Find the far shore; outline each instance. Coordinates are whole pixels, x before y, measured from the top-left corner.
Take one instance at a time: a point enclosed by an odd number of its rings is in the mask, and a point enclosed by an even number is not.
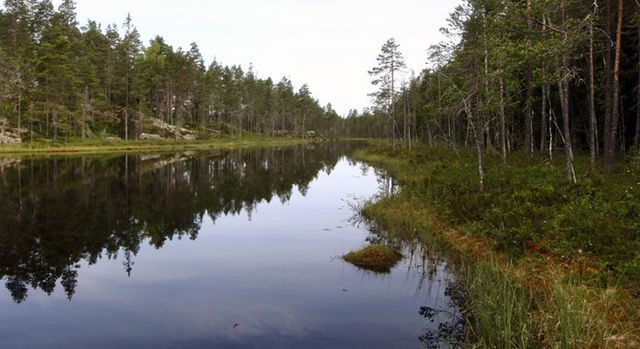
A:
[[[54,143],[50,141],[7,145],[0,145],[0,156],[7,155],[19,155],[38,154],[42,155],[92,153],[127,152],[166,151],[195,150],[207,150],[239,148],[257,146],[283,146],[307,143],[321,142],[325,139],[307,138],[263,137],[246,137],[238,138],[227,137],[214,139],[190,141],[176,140],[78,140]]]

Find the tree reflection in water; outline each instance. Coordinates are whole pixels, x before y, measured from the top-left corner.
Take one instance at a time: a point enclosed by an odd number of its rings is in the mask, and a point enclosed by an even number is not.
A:
[[[14,300],[19,303],[27,299],[29,288],[40,289],[51,295],[59,282],[70,301],[78,284],[78,270],[82,261],[95,265],[101,258],[116,259],[122,253],[125,272],[130,275],[135,265],[134,258],[144,240],[159,249],[169,240],[187,237],[195,241],[205,215],[215,220],[222,215],[235,215],[245,211],[251,216],[258,203],[271,201],[275,196],[284,203],[289,200],[295,187],[304,195],[310,182],[322,171],[330,172],[341,158],[362,145],[358,143],[338,142],[328,144],[218,152],[169,154],[159,155],[81,156],[59,158],[6,161],[0,172],[0,195],[3,199],[0,214],[0,275]]]
[[[439,290],[433,288],[445,287],[444,298],[437,302],[419,308],[418,315],[427,321],[418,339],[424,348],[461,348],[465,346],[466,325],[465,314],[461,311],[465,297],[464,290],[449,271],[450,259],[436,238],[431,241],[421,240],[414,234],[394,234],[379,225],[375,221],[363,215],[361,210],[365,202],[361,201],[353,204],[351,208],[355,213],[350,220],[352,224],[365,226],[369,233],[366,241],[371,244],[392,246],[396,250],[403,251],[407,265],[407,284],[415,288],[416,296],[422,293],[432,294],[438,294]],[[378,171],[377,176],[381,195],[397,192],[399,188],[395,180],[384,171]]]

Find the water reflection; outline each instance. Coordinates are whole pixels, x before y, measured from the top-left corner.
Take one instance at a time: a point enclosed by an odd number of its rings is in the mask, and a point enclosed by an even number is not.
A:
[[[360,145],[353,143],[330,143],[330,144],[207,153],[187,153],[163,155],[137,155],[16,160],[4,159],[0,164],[0,195],[3,199],[0,212],[0,275],[15,302],[25,302],[30,287],[51,294],[59,282],[70,301],[74,295],[78,282],[78,269],[82,260],[94,265],[101,258],[112,260],[123,255],[123,269],[129,275],[134,272],[136,256],[143,241],[147,240],[156,248],[160,248],[169,240],[185,238],[196,240],[205,216],[214,221],[222,215],[235,215],[245,211],[251,218],[257,204],[277,199],[284,203],[290,199],[294,188],[305,194],[311,181],[322,171],[330,173],[340,158]]]
[[[352,207],[354,214],[350,220],[352,224],[365,226],[369,233],[365,240],[372,245],[386,245],[404,253],[407,257],[405,261],[407,273],[405,282],[415,288],[416,295],[424,293],[445,296],[440,300],[427,302],[428,304],[419,307],[418,314],[427,321],[421,332],[418,338],[425,348],[429,349],[446,348],[463,348],[465,341],[465,321],[464,316],[460,310],[464,300],[463,290],[448,271],[449,259],[435,239],[431,241],[418,240],[412,233],[404,236],[393,234],[377,225],[375,221],[361,214],[361,209],[365,201],[355,201]],[[380,190],[377,197],[382,197],[395,193],[400,190],[398,183],[386,173],[378,170],[377,174]]]
[[[423,318],[430,313],[422,308],[451,310],[447,260],[406,241],[393,240],[370,227],[349,225],[349,202],[398,190],[395,181],[384,173],[343,157],[362,145],[349,143],[334,143],[322,145],[221,152],[23,159],[0,160],[0,276],[10,292],[0,292],[0,335],[5,346],[13,348],[268,348],[416,348],[435,344],[443,348],[456,346],[442,337],[429,341],[429,334],[449,319],[442,313],[435,313],[432,319]],[[364,246],[367,239],[397,245],[407,258],[385,275],[364,272],[342,261],[339,256]]]

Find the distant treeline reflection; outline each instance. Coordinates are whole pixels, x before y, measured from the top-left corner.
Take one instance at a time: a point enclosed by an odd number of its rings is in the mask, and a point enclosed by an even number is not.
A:
[[[121,254],[125,271],[131,274],[133,257],[138,253],[141,243],[147,239],[155,248],[161,248],[169,239],[186,237],[196,239],[205,214],[215,221],[220,215],[239,214],[244,210],[251,215],[260,202],[269,202],[275,197],[284,202],[289,200],[295,186],[304,195],[311,181],[322,171],[331,172],[340,158],[360,145],[354,143],[330,143],[326,144],[208,153],[186,153],[166,155],[133,155],[104,157],[77,157],[37,160],[5,161],[6,166],[0,168],[0,227],[0,275],[14,300],[19,303],[27,298],[29,287],[51,294],[59,280],[68,298],[72,299],[77,285],[79,264],[83,260],[93,265],[101,258],[115,259]]]

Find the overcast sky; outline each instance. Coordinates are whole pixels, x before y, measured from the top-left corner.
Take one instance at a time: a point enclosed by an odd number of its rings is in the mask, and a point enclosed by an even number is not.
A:
[[[239,64],[246,68],[251,62],[259,76],[265,78],[271,76],[276,82],[283,76],[290,77],[296,89],[306,82],[314,95],[324,104],[330,102],[339,113],[346,114],[350,108],[362,109],[371,103],[367,94],[373,91],[367,71],[375,65],[375,59],[383,42],[394,36],[404,54],[408,67],[418,72],[424,67],[427,58],[426,49],[442,39],[438,29],[445,25],[448,14],[462,1],[458,0],[180,0],[77,0],[77,10],[81,24],[91,19],[103,24],[117,23],[120,27],[129,11],[145,43],[156,35],[162,35],[173,48],[182,47],[188,50],[191,42],[197,42],[207,63],[215,59],[226,65]],[[62,0],[53,1],[57,6]]]

